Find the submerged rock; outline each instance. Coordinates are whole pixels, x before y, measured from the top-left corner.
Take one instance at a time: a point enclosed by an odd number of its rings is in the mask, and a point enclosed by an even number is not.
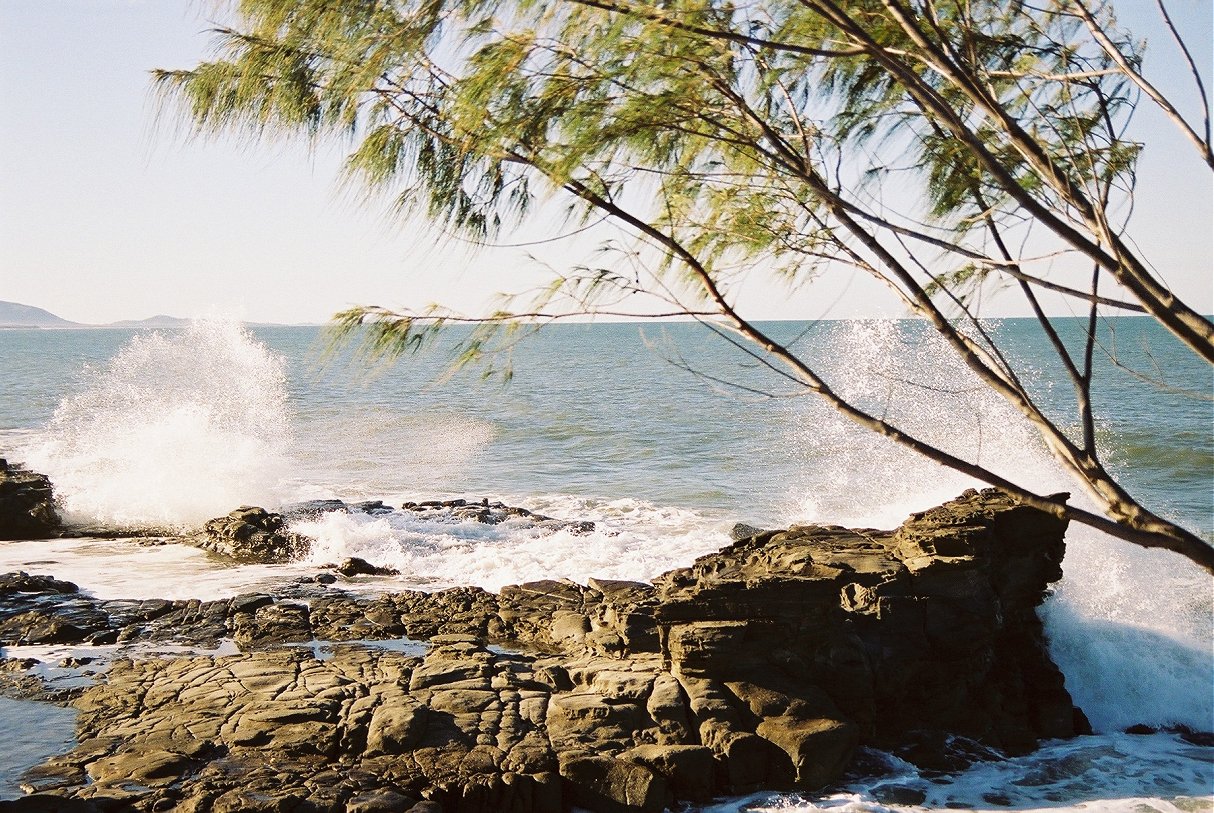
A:
[[[1002,751],[1025,751],[1039,738],[1072,736],[1078,724],[1060,674],[1048,656],[1034,609],[1060,571],[1066,522],[988,489],[915,516],[894,531],[808,526],[748,534],[728,547],[647,583],[592,579],[585,585],[557,579],[510,586],[495,594],[476,588],[357,597],[332,588],[294,597],[251,594],[220,602],[97,602],[41,577],[14,576],[0,592],[0,645],[25,637],[29,612],[84,641],[103,633],[121,640],[236,641],[242,655],[116,661],[106,680],[78,697],[80,747],[42,767],[29,786],[80,800],[121,800],[139,810],[402,810],[559,812],[574,805],[593,811],[648,811],[762,789],[817,788],[839,779],[862,744],[894,749],[910,760],[942,771]],[[403,638],[430,642],[421,657],[358,642]],[[486,506],[439,506],[424,511]]]
[[[52,486],[48,478],[0,458],[0,540],[37,539],[54,536],[62,523],[55,507]]]
[[[478,500],[458,499],[403,503],[400,510],[412,513],[423,519],[441,521],[464,522],[470,521],[494,525],[510,521],[552,532],[565,531],[575,534],[593,533],[597,525],[591,521],[577,521],[563,520],[536,513],[521,507],[511,506],[484,498]]]

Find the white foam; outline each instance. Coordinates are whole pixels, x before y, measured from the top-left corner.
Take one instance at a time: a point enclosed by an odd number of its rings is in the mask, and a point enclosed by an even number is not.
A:
[[[290,435],[284,362],[233,323],[199,322],[180,332],[136,334],[103,368],[90,371],[85,391],[64,399],[46,429],[20,450],[29,466],[50,475],[67,516],[73,520],[131,526],[191,526],[231,510],[235,505],[270,502],[287,465],[282,455]]]
[[[84,591],[101,599],[187,599],[216,600],[255,590],[268,590],[298,577],[316,573],[315,567],[300,563],[285,565],[239,565],[221,560],[199,549],[179,544],[147,545],[128,539],[56,539],[10,542],[0,542],[0,572],[22,571],[38,574],[48,574],[76,584]]]
[[[429,519],[406,511],[387,514],[330,513],[313,520],[294,523],[291,529],[316,539],[309,561],[317,565],[354,556],[401,571],[400,584],[431,589],[471,584],[495,591],[503,585],[541,579],[569,578],[584,584],[588,578],[646,580],[672,568],[689,564],[696,556],[717,550],[728,543],[727,528],[718,520],[696,512],[652,505],[638,500],[597,501],[589,498],[550,497],[531,501],[527,507],[542,511],[558,508],[561,519],[596,521],[596,529],[589,533],[543,528],[519,517],[494,525],[471,520]],[[376,580],[382,590],[396,585],[397,580]]]
[[[1136,736],[1121,734],[1052,742],[1031,755],[998,761],[980,762],[955,775],[923,777],[911,766],[891,757],[892,774],[850,782],[837,792],[804,795],[762,794],[717,802],[699,809],[703,813],[787,813],[825,810],[837,813],[884,813],[935,809],[1045,811],[1100,811],[1110,813],[1189,813],[1214,809],[1210,796],[1214,786],[1214,763],[1210,759],[1210,749],[1192,745],[1172,735]],[[881,786],[914,789],[924,795],[919,805],[881,803]]]

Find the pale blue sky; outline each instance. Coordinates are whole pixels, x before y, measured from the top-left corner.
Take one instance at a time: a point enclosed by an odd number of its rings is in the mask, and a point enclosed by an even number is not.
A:
[[[434,301],[465,311],[482,310],[494,292],[522,290],[547,278],[522,248],[470,251],[458,245],[436,246],[420,224],[395,223],[338,188],[339,150],[310,155],[301,147],[185,141],[155,128],[147,72],[154,67],[188,67],[208,52],[208,14],[201,4],[161,0],[0,0],[0,299],[43,307],[73,321],[105,322],[163,313],[182,316],[226,315],[257,321],[319,321],[354,303],[418,307]],[[1164,128],[1162,138],[1152,130],[1143,160],[1134,232],[1165,279],[1182,297],[1206,313],[1213,309],[1211,179],[1186,145]],[[889,296],[871,281],[841,279],[794,295],[763,283],[749,291],[742,305],[756,318],[802,318],[901,315]],[[1210,74],[1210,0],[1172,0],[1170,6]],[[573,242],[533,250],[555,265],[588,260],[594,244]],[[1178,76],[1167,42],[1153,48],[1156,76]],[[1123,15],[1140,14],[1155,3],[1122,0]]]

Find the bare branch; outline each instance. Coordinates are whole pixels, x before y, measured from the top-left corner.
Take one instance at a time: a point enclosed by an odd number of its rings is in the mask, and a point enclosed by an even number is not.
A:
[[[1208,112],[1206,120],[1206,139],[1202,138],[1188,123],[1166,96],[1162,93],[1126,60],[1125,56],[1111,39],[1082,0],[1074,0],[1075,7],[1094,38],[1128,78],[1132,81],[1161,109],[1198,151],[1206,165],[1214,170],[1214,147],[1210,141]],[[1180,38],[1176,36],[1185,55],[1198,78],[1200,87],[1200,76],[1193,65],[1192,59]],[[1175,37],[1176,33],[1164,9],[1164,16]],[[1208,111],[1208,103],[1202,90],[1203,110]]]

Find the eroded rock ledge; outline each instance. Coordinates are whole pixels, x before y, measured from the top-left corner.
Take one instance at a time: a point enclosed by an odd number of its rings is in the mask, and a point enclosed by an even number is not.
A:
[[[893,749],[924,765],[946,769],[957,755],[943,746],[954,737],[1010,752],[1031,749],[1039,737],[1070,737],[1085,727],[1046,651],[1035,608],[1060,572],[1065,523],[989,489],[912,517],[895,531],[812,526],[760,532],[647,584],[592,580],[587,585],[550,581],[506,587],[497,595],[473,588],[359,598],[319,585],[301,585],[296,596],[249,595],[222,602],[99,602],[81,596],[67,583],[21,574],[0,578],[0,643],[173,640],[209,647],[231,638],[242,653],[115,662],[104,681],[70,701],[80,710],[78,748],[35,771],[25,804],[70,799],[97,809],[209,811],[563,811],[573,804],[595,811],[659,811],[669,805],[759,789],[818,788],[838,778],[861,744]],[[420,655],[383,643],[404,637],[429,643]]]

